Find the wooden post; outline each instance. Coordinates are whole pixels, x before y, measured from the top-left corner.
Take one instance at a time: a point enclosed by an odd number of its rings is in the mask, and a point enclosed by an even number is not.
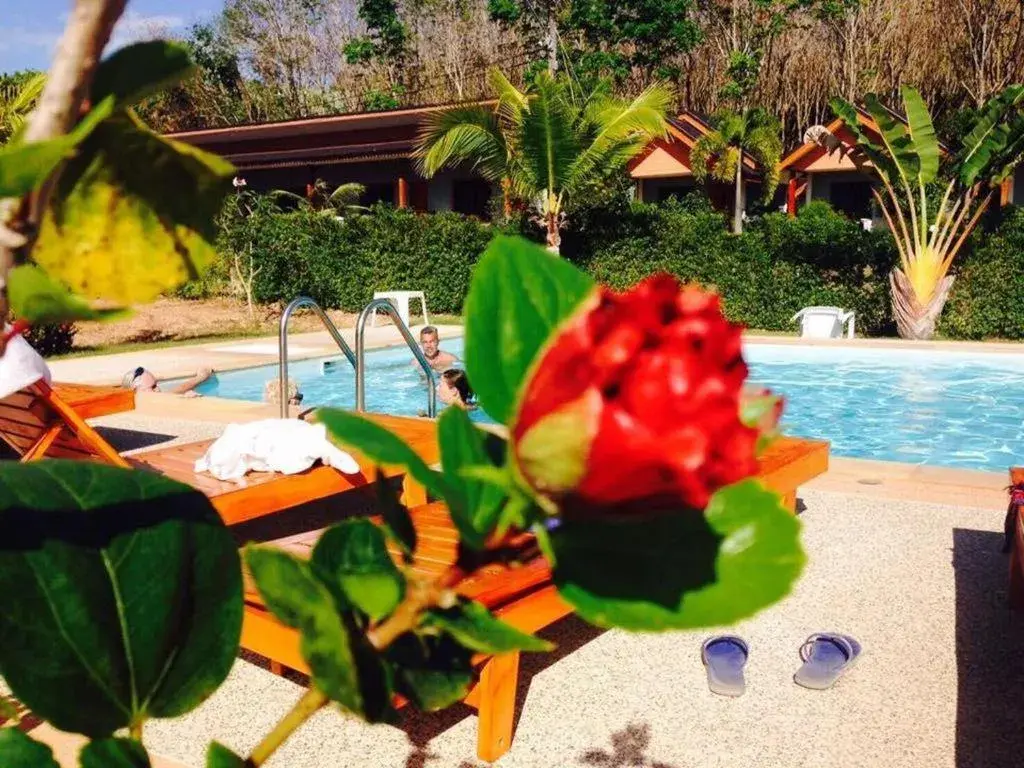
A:
[[[408,182],[406,178],[403,176],[398,178],[398,207],[403,209],[408,208],[409,204]]]
[[[1002,181],[1000,185],[1000,206],[1007,206],[1013,202],[1012,198],[1013,184],[1014,179],[1012,174]]]
[[[478,756],[481,760],[492,762],[507,752],[511,744],[514,719],[519,660],[520,652],[513,652],[492,657],[483,668],[478,685],[480,689],[478,712]]]
[[[795,217],[797,212],[797,180],[795,174],[791,174],[787,186],[787,191],[786,210],[789,217]]]

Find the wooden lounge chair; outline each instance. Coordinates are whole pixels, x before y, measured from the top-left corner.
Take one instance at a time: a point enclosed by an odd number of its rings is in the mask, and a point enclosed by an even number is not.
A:
[[[1010,497],[1005,524],[1005,543],[1004,550],[1009,552],[1008,595],[1010,607],[1017,611],[1024,611],[1024,502],[1024,467],[1015,467],[1010,469]]]
[[[203,456],[213,441],[206,440],[152,450],[124,458],[84,420],[103,413],[101,388],[51,387],[44,382],[38,383],[0,401],[0,437],[20,455],[23,462],[46,457],[99,460],[119,466],[145,468],[192,486],[207,495],[226,523],[233,525],[365,486],[373,480],[364,475],[345,475],[332,468],[318,465],[300,474],[250,473],[243,484],[221,481],[207,474],[196,474],[193,469],[195,461]],[[372,415],[375,420],[399,434],[430,464],[439,461],[435,424],[426,420]],[[410,505],[426,503],[425,490],[406,479],[403,500]],[[402,468],[384,466],[383,471],[386,477],[404,476]],[[60,395],[64,390],[81,405],[81,409],[72,406]],[[120,395],[107,391],[109,408]],[[120,389],[130,398],[134,393]]]
[[[500,617],[523,631],[534,633],[572,613],[571,607],[561,599],[551,581],[551,575],[546,560],[539,558],[516,569],[492,566],[460,584],[458,592],[479,601]],[[491,762],[506,752],[511,745],[515,708],[519,654],[513,653],[493,657],[479,656],[474,661],[480,671],[478,681],[464,702],[478,711],[478,757]],[[768,487],[782,494],[786,504],[791,510],[795,509],[797,487],[828,469],[828,442],[782,438],[772,445],[761,460],[759,479]],[[245,649],[269,659],[272,672],[280,673],[285,667],[309,674],[300,652],[298,632],[279,623],[270,613],[253,585],[247,583],[241,645]],[[410,509],[417,532],[417,558],[413,566],[416,572],[428,577],[440,574],[455,559],[457,535],[443,504],[435,503]],[[308,556],[322,532],[318,529],[269,542],[301,556]]]

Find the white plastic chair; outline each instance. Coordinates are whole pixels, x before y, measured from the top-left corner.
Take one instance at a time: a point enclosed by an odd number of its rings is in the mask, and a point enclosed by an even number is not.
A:
[[[827,306],[814,306],[803,308],[793,316],[792,321],[801,323],[801,338],[843,338],[843,325],[846,325],[846,338],[854,338],[855,328],[855,316],[853,311],[846,312],[842,308]]]
[[[411,327],[410,320],[410,300],[415,299],[419,300],[421,304],[424,325],[429,325],[425,296],[423,291],[385,291],[383,292],[375,292],[373,298],[377,299],[384,298],[389,300],[395,307],[399,315],[406,326]],[[378,314],[374,312],[371,325],[376,327]]]

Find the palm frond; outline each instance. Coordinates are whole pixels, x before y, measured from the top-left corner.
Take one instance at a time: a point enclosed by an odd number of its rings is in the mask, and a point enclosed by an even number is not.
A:
[[[508,149],[495,114],[488,109],[471,105],[432,113],[426,120],[417,142],[415,152],[417,167],[420,173],[429,178],[443,168],[468,162],[486,178],[493,181],[503,177],[508,160]]]
[[[357,203],[366,191],[366,187],[362,184],[356,182],[342,183],[332,192],[328,196],[328,200],[335,205],[351,205]]]
[[[762,199],[766,201],[773,197],[779,182],[780,173],[778,167],[781,157],[783,147],[780,135],[775,125],[765,125],[752,129],[747,135],[743,144],[744,149],[761,169],[763,182],[762,189]]]
[[[695,144],[690,153],[690,160],[691,172],[698,183],[706,183],[713,165],[717,165],[719,159],[728,148],[728,143],[723,135],[716,130],[708,133],[701,137]]]
[[[546,190],[550,193],[562,189],[569,177],[572,165],[581,150],[573,118],[574,111],[563,92],[563,85],[547,73],[541,73],[534,85],[529,112],[525,114],[518,135],[517,143],[524,176],[539,190]]]
[[[522,122],[524,113],[530,112],[529,97],[528,93],[518,90],[498,68],[492,66],[487,75],[488,82],[498,101],[494,111],[503,119],[513,126],[519,126]]]

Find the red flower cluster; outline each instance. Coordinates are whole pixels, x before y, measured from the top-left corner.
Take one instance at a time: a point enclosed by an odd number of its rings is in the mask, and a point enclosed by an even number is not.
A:
[[[681,286],[673,276],[658,274],[621,295],[601,288],[549,342],[523,391],[511,438],[522,477],[539,492],[591,506],[629,511],[670,505],[704,509],[715,490],[756,473],[757,430],[741,423],[738,407],[747,369],[741,355],[741,329],[724,319],[718,297],[695,286]]]

